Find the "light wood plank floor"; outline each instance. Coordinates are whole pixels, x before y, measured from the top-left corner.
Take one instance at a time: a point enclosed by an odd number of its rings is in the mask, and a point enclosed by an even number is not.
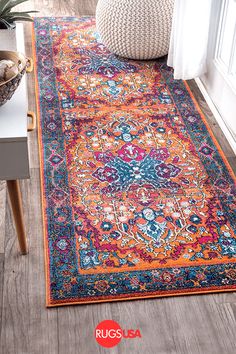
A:
[[[37,132],[30,134],[30,147],[31,179],[22,181],[21,185],[24,202],[24,209],[30,252],[28,256],[20,256],[8,200],[5,189],[5,183],[0,183],[0,322],[1,330],[0,353],[5,354],[70,354],[123,353],[136,354],[140,353],[153,354],[231,354],[236,353],[236,297],[234,293],[170,298],[66,307],[50,309],[45,309],[45,291],[43,245],[43,234],[40,199],[39,170],[37,139]],[[94,15],[97,0],[31,0],[21,5],[21,8],[39,8],[41,16]],[[123,340],[118,347],[108,350],[103,349],[97,345],[93,336],[94,329],[99,322],[105,319],[112,319],[120,323],[123,328],[140,328],[142,335],[142,339],[130,340]],[[207,117],[213,131],[233,168],[236,167],[235,156],[195,84],[191,82],[192,89]],[[30,110],[35,109],[34,98],[33,79],[29,78],[29,90]],[[31,56],[31,37],[30,26],[26,25],[27,54]]]

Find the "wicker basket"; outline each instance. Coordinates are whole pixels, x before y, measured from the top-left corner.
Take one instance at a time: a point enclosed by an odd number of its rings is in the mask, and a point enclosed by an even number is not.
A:
[[[21,80],[26,71],[32,71],[27,67],[32,66],[32,65],[31,61],[22,54],[18,52],[8,51],[0,51],[0,60],[12,60],[17,66],[21,63],[19,73],[7,81],[0,83],[0,107],[4,104],[9,100],[10,100],[18,86],[19,86]]]

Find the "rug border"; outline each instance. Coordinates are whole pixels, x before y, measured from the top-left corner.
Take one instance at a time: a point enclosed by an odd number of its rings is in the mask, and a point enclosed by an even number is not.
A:
[[[48,308],[52,308],[61,306],[80,305],[89,305],[101,303],[105,303],[123,301],[127,301],[140,300],[160,298],[164,298],[180,296],[199,295],[206,295],[224,293],[231,293],[236,291],[235,287],[230,286],[230,288],[224,287],[226,288],[217,289],[209,288],[205,288],[205,290],[199,291],[197,291],[189,289],[189,291],[182,292],[182,290],[177,291],[177,290],[168,291],[168,293],[156,294],[144,296],[137,293],[138,295],[137,296],[127,297],[114,298],[98,299],[100,300],[95,299],[94,301],[73,301],[73,298],[69,303],[68,299],[66,300],[57,300],[50,303],[45,306]],[[58,303],[56,302],[59,301]]]
[[[218,288],[202,288],[198,290],[194,289],[188,289],[187,291],[177,290],[168,291],[168,293],[161,293],[142,295],[137,292],[137,296],[127,296],[127,298],[123,295],[119,298],[108,298],[85,301],[61,300],[52,300],[50,294],[50,276],[49,272],[50,266],[49,254],[47,235],[47,219],[45,213],[44,188],[44,177],[43,173],[44,169],[44,165],[42,153],[42,136],[40,107],[38,74],[37,65],[35,26],[32,22],[31,32],[32,36],[32,53],[34,65],[34,77],[35,81],[34,84],[36,97],[35,97],[38,122],[37,126],[38,130],[37,134],[39,151],[40,179],[41,208],[42,212],[44,248],[44,264],[45,272],[46,294],[46,307],[50,308],[62,306],[77,305],[81,305],[101,303],[121,301],[138,300],[169,297],[174,296],[200,295],[205,294],[231,292],[235,292],[236,288],[232,285]],[[236,181],[236,176],[223,151],[212,130],[211,129],[206,117],[191,90],[187,81],[183,80],[185,86],[193,102],[195,107],[200,115],[203,122],[219,153],[233,180]]]
[[[205,115],[202,110],[193,93],[187,81],[185,80],[183,80],[184,83],[191,98],[207,129],[209,134],[210,135],[222,158],[233,180],[236,181],[236,175],[233,170],[233,169],[229,163],[222,149],[211,128],[207,120]],[[207,105],[211,112],[212,112],[211,110],[207,103]],[[226,139],[224,132],[223,134]],[[212,113],[213,115],[214,117],[214,114]]]
[[[44,212],[45,208],[44,195],[44,178],[43,173],[44,169],[44,165],[42,157],[42,143],[41,139],[42,135],[41,126],[40,122],[41,122],[40,106],[39,97],[39,86],[38,77],[37,62],[36,45],[35,26],[33,21],[31,28],[32,48],[32,52],[34,68],[34,78],[35,80],[34,85],[36,97],[35,98],[36,103],[37,119],[37,131],[38,149],[39,153],[40,179],[40,186],[41,204],[41,208],[43,228],[43,235],[44,257],[45,280],[46,290],[46,307],[50,307],[51,305],[50,289],[49,282],[50,284],[49,263],[49,256],[48,254],[49,250],[47,244],[47,220]]]

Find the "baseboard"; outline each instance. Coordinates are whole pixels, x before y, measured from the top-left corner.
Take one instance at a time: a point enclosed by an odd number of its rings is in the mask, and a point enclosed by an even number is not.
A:
[[[211,111],[220,127],[222,131],[230,145],[235,154],[236,154],[236,142],[233,136],[228,128],[212,100],[211,99],[205,87],[200,78],[196,78],[195,81],[202,94],[208,105]]]

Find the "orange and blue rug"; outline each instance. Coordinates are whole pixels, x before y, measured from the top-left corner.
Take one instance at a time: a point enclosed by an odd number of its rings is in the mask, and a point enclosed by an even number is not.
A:
[[[37,85],[39,121],[39,136],[45,244],[47,292],[47,305],[51,306],[146,298],[184,294],[229,291],[236,289],[236,244],[235,177],[207,124],[186,82],[173,80],[173,74],[164,59],[142,62],[121,59],[109,52],[100,41],[95,29],[95,18],[35,18],[34,28],[35,58],[37,69]]]

